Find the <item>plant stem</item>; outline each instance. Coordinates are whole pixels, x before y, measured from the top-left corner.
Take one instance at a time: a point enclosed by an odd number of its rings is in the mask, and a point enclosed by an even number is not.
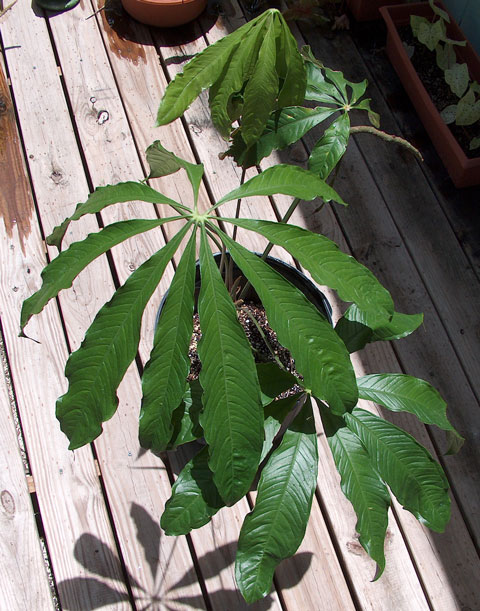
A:
[[[254,324],[271,355],[274,360],[281,369],[285,371],[288,371],[275,353],[272,347],[268,341],[264,332],[260,325],[256,319],[253,315],[248,309],[248,308],[244,306],[241,308]]]
[[[423,157],[419,150],[406,140],[400,137],[389,134],[371,126],[355,126],[350,128],[350,134],[363,133],[368,133],[376,136],[382,139],[390,142],[394,142],[404,147],[417,157],[421,161],[423,161]]]

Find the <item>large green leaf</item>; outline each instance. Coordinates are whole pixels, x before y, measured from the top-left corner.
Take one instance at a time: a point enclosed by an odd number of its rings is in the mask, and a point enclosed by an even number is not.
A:
[[[276,31],[274,15],[271,14],[262,33],[263,38],[254,71],[245,88],[244,95],[244,104],[241,128],[242,137],[247,146],[251,146],[263,133],[271,111],[275,106],[279,83],[279,79],[276,69]]]
[[[388,523],[388,510],[390,503],[390,496],[386,487],[372,466],[369,456],[361,442],[355,434],[346,427],[344,419],[334,416],[329,409],[319,405],[328,443],[338,471],[341,477],[341,489],[353,506],[358,518],[356,530],[359,534],[359,541],[370,556],[378,565],[376,578],[380,577],[385,567],[384,544],[385,536]]]
[[[297,106],[283,108],[271,114],[266,126],[265,130],[251,149],[247,149],[240,134],[235,134],[232,144],[227,153],[232,156],[238,164],[247,167],[259,164],[262,159],[269,156],[273,150],[279,150],[296,142],[301,138],[311,129],[328,118],[334,113],[335,109],[319,107],[314,109]]]
[[[326,201],[332,200],[341,204],[346,205],[342,198],[328,185],[323,180],[313,173],[296,166],[284,164],[280,164],[269,168],[246,182],[223,197],[215,204],[214,209],[226,202],[252,196],[282,194],[288,195],[308,201],[321,197]]]
[[[448,494],[448,482],[441,467],[432,457],[427,450],[406,432],[392,424],[364,410],[357,408],[345,416],[347,426],[361,441],[368,453],[373,467],[388,486],[401,504],[421,522],[433,530],[442,533],[450,517],[450,500]]]
[[[195,263],[196,234],[193,232],[178,266],[160,316],[154,338],[154,345],[142,377],[142,385],[143,395],[139,426],[139,437],[142,447],[151,449],[155,452],[162,452],[167,448],[171,439],[174,427],[171,416],[182,400],[185,388],[185,383],[190,367],[190,361],[188,353],[193,329],[194,297],[196,268]]]
[[[102,432],[102,423],[112,417],[118,405],[116,390],[128,367],[135,357],[139,341],[141,320],[144,309],[159,282],[168,263],[175,252],[188,229],[188,224],[164,247],[139,267],[117,291],[109,302],[102,307],[86,334],[85,338],[78,350],[70,355],[66,365],[65,374],[69,381],[68,391],[57,400],[56,414],[62,430],[70,440],[69,449],[75,449],[89,443]]]
[[[309,170],[319,175],[322,179],[326,180],[329,175],[336,166],[346,151],[350,133],[350,121],[348,113],[343,113],[329,126],[320,140],[316,143],[311,152],[308,164]]]
[[[340,336],[351,353],[363,349],[367,343],[378,341],[390,341],[403,338],[414,332],[423,322],[423,314],[406,314],[394,312],[390,321],[375,328],[371,328],[367,325],[371,323],[367,314],[361,310],[353,303],[338,321],[335,329]]]
[[[198,345],[198,352],[202,365],[199,379],[203,389],[204,410],[200,420],[209,448],[209,465],[214,474],[214,481],[227,506],[233,504],[247,492],[254,478],[259,462],[263,440],[263,413],[261,407],[260,391],[252,351],[237,317],[235,307],[226,288],[207,242],[206,233],[203,228],[200,252],[201,285],[198,308],[202,337]]]
[[[248,604],[265,597],[270,590],[274,571],[279,562],[295,553],[304,537],[316,485],[318,462],[317,441],[310,399],[307,402],[300,413],[286,431],[280,445],[272,454],[262,472],[258,488],[258,494],[254,510],[245,519],[239,538],[235,571],[237,585]]]
[[[68,227],[71,222],[79,219],[86,214],[94,214],[99,212],[106,207],[118,203],[133,201],[141,201],[150,203],[171,205],[174,209],[188,211],[188,208],[163,195],[145,184],[136,182],[126,182],[113,185],[109,185],[96,188],[94,192],[90,194],[86,201],[78,204],[73,215],[65,220],[61,225],[57,226],[46,240],[49,245],[53,245],[60,249],[61,243]]]
[[[400,374],[386,374],[367,375],[357,379],[360,398],[375,402],[395,412],[408,412],[414,414],[418,419],[427,424],[435,425],[444,430],[449,431],[462,441],[461,437],[448,420],[446,414],[447,404],[435,388],[425,381],[408,375]]]
[[[259,233],[275,244],[282,246],[310,272],[314,280],[320,284],[335,289],[342,300],[348,302],[354,302],[364,313],[370,326],[376,327],[388,323],[393,313],[393,303],[389,293],[369,270],[352,257],[342,252],[334,242],[323,236],[293,225],[252,219],[224,219],[243,228]]]
[[[290,351],[295,361],[297,371],[304,377],[303,387],[311,390],[314,395],[325,400],[336,413],[341,414],[355,406],[357,399],[357,389],[352,365],[346,348],[327,320],[300,291],[262,260],[223,234],[221,239],[226,243],[235,262],[256,291],[265,309],[269,323],[277,334],[279,342]]]
[[[21,333],[31,317],[41,311],[51,298],[55,297],[62,290],[70,287],[76,277],[90,262],[116,245],[133,236],[150,230],[170,221],[175,220],[182,217],[173,217],[159,220],[145,220],[141,219],[114,223],[95,233],[90,234],[82,241],[73,243],[68,249],[62,252],[45,267],[41,274],[42,282],[41,288],[23,303],[21,314]]]
[[[280,40],[283,47],[283,51],[277,51],[277,60],[286,60],[286,72],[277,68],[282,84],[277,103],[278,108],[295,105],[302,103],[304,99],[306,87],[306,72],[303,59],[298,49],[297,42],[292,33],[289,27],[284,21],[282,16]]]
[[[204,447],[183,469],[172,488],[172,496],[166,503],[164,512],[161,518],[161,526],[167,535],[186,535],[193,529],[199,528],[208,522],[225,504],[218,492],[213,480],[213,475],[208,466],[208,447]]]

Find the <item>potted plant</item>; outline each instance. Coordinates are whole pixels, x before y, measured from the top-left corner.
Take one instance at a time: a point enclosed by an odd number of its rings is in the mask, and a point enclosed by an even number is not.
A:
[[[459,28],[440,3],[429,0],[429,2],[383,7],[381,12],[387,26],[387,53],[425,127],[455,186],[464,187],[480,184],[480,158],[478,154],[479,137],[468,136],[472,125],[477,125],[477,133],[480,119],[480,59]],[[439,67],[437,80],[432,81],[431,92],[439,91],[442,87],[454,98],[436,106],[414,66],[415,54],[410,58],[398,30],[403,27],[408,33],[412,23],[414,35],[428,48],[431,55],[428,62],[432,67],[437,63]],[[467,143],[462,147],[450,128],[455,123],[460,124],[460,133],[467,132]]]
[[[121,0],[124,8],[132,17],[144,24],[161,27],[176,27],[187,23],[197,18],[203,11],[207,4],[207,0]]]
[[[66,367],[69,389],[57,402],[56,414],[73,450],[94,440],[117,407],[116,389],[137,352],[142,314],[166,266],[184,239],[188,239],[159,316],[152,352],[143,372],[139,432],[141,444],[157,454],[199,437],[205,444],[180,473],[160,523],[168,535],[184,534],[207,523],[217,511],[240,500],[258,479],[256,506],[246,518],[240,534],[236,562],[236,581],[247,603],[268,595],[276,564],[295,553],[304,535],[316,486],[318,457],[314,410],[319,414],[342,480],[342,489],[355,508],[360,542],[378,565],[377,578],[385,567],[384,544],[390,495],[387,485],[402,505],[432,529],[442,531],[449,517],[448,483],[440,466],[414,438],[387,421],[357,407],[358,398],[374,401],[394,411],[407,411],[448,431],[451,452],[461,446],[461,439],[446,418],[446,404],[427,382],[401,374],[379,374],[356,378],[349,354],[372,342],[405,337],[421,324],[422,316],[396,313],[390,294],[368,269],[341,251],[331,240],[287,222],[300,201],[320,197],[326,202],[345,203],[326,180],[344,154],[351,133],[349,111],[364,109],[375,123],[377,119],[364,96],[367,82],[353,83],[319,63],[306,48],[301,54],[281,14],[272,8],[196,56],[168,86],[157,113],[159,125],[178,119],[202,90],[208,89],[212,121],[231,144],[227,152],[245,167],[257,164],[274,150],[293,143],[314,126],[330,120],[310,156],[308,170],[283,164],[273,166],[226,194],[206,211],[196,204],[204,167],[186,162],[156,142],[147,150],[151,178],[185,171],[192,186],[192,207],[172,200],[142,182],[129,182],[97,188],[47,240],[59,247],[70,223],[116,203],[136,199],[172,208],[175,215],[155,220],[134,219],[109,225],[63,251],[42,271],[42,287],[24,303],[21,315],[22,335],[26,324],[93,259],[124,240],[177,219],[185,222],[176,235],[134,272],[97,314],[80,348],[69,357]],[[268,249],[260,256],[245,249],[225,229],[228,225],[252,231],[285,248],[319,283],[335,289],[341,299],[351,305],[333,328],[327,316],[297,286],[265,261]],[[253,288],[280,343],[290,354],[295,366],[289,370],[279,359],[257,364],[238,315],[245,312],[248,289]],[[217,213],[225,201],[279,193],[294,197],[291,207],[280,223],[237,217],[219,219]],[[202,366],[197,379],[186,380],[190,370],[189,352],[195,311],[203,334],[196,350]],[[197,246],[199,250],[200,288],[195,298]],[[304,99],[317,104],[314,108],[300,106]],[[388,138],[373,126],[363,128]],[[277,398],[293,386],[285,398]]]

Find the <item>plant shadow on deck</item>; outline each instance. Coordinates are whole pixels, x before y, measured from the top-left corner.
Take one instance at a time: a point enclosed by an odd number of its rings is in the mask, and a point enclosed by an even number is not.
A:
[[[207,605],[203,596],[182,595],[181,590],[195,584],[200,580],[196,568],[192,565],[176,583],[164,590],[163,581],[169,570],[169,561],[162,567],[160,548],[164,535],[159,525],[142,506],[132,503],[130,513],[137,530],[137,539],[143,551],[145,562],[148,566],[155,586],[155,591],[149,591],[132,576],[126,568],[122,567],[117,555],[107,544],[90,534],[82,535],[77,541],[74,548],[74,557],[91,576],[63,580],[56,584],[62,607],[65,611],[85,611],[85,599],[90,600],[89,609],[99,609],[105,606],[131,602],[130,596],[125,589],[124,582],[118,580],[118,575],[125,574],[132,592],[137,609],[178,609],[180,605],[193,609],[205,609]],[[267,611],[273,603],[271,595],[254,605],[248,605],[242,601],[238,592],[232,589],[208,590],[209,605],[215,609],[226,608],[238,610],[249,608],[258,611]],[[217,575],[214,567],[222,566],[222,570],[232,563],[235,555],[236,543],[232,542],[224,545],[198,558],[201,575],[200,579],[206,582]],[[310,567],[312,554],[308,553],[300,553],[285,562],[295,564],[295,570],[291,570],[292,580],[285,587],[290,588],[296,586]]]

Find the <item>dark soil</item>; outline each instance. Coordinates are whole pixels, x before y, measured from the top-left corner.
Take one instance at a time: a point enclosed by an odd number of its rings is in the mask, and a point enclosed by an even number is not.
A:
[[[250,343],[255,359],[256,363],[271,362],[275,361],[272,351],[286,369],[295,375],[298,375],[294,367],[294,362],[289,351],[279,343],[275,332],[270,326],[266,317],[265,310],[260,306],[256,304],[247,302],[237,309],[237,315],[240,322]],[[201,332],[198,314],[194,314],[194,330],[190,346],[189,355],[191,362],[191,367],[188,379],[190,381],[197,379],[201,369],[201,365],[196,348],[201,337]],[[296,386],[280,396],[282,397],[299,392],[300,387]],[[254,317],[261,329],[268,343],[267,345],[257,327],[250,317]]]
[[[436,54],[428,49],[413,36],[410,26],[406,25],[398,28],[401,39],[404,43],[414,48],[414,52],[411,58],[412,63],[424,86],[436,107],[440,112],[449,105],[458,103],[459,98],[451,91],[449,85],[445,82],[443,71],[437,66],[436,59]],[[479,156],[478,149],[471,151],[469,145],[472,138],[480,136],[480,126],[478,122],[470,126],[458,126],[454,124],[447,125],[462,148],[465,154],[469,158],[474,158]]]

